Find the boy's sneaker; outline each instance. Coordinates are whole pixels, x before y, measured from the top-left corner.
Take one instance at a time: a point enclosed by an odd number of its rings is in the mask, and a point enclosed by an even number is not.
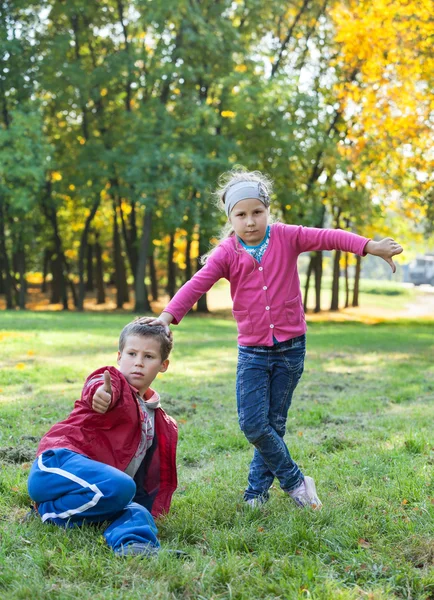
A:
[[[39,514],[36,509],[34,505],[30,505],[30,510],[22,517],[21,521],[22,523],[26,523],[35,519],[39,517]]]
[[[158,555],[160,548],[147,544],[139,542],[135,542],[126,545],[122,545],[114,551],[116,555],[124,557],[125,556],[130,556],[139,555],[149,557]]]
[[[323,506],[317,495],[316,490],[314,479],[308,476],[305,476],[303,483],[297,488],[289,493],[289,494],[299,507],[310,507],[313,509],[319,509]]]
[[[157,556],[161,553],[165,554],[169,554],[178,558],[186,558],[188,555],[184,552],[179,550],[175,550],[152,546],[152,545],[139,542],[135,542],[130,544],[122,546],[114,551],[117,556],[125,557],[126,556],[132,556],[153,557]]]

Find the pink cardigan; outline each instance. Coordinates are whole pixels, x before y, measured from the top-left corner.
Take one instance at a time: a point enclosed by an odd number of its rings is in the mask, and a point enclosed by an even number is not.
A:
[[[248,346],[273,346],[273,336],[280,342],[305,334],[306,328],[297,264],[297,259],[300,253],[309,251],[337,249],[362,255],[369,239],[343,230],[313,228],[276,223],[271,225],[269,244],[260,263],[253,259],[242,247],[234,235],[220,243],[209,258],[205,266],[196,273],[175,295],[163,311],[173,315],[173,324],[178,324],[201,296],[205,293],[221,278],[226,278],[230,283],[231,296],[233,301],[233,313],[238,329],[238,344]]]

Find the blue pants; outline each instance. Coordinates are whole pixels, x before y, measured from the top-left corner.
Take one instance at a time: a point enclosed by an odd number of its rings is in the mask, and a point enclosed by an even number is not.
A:
[[[28,482],[29,495],[38,504],[38,510],[43,522],[49,522],[65,528],[79,526],[84,523],[111,522],[103,534],[107,543],[114,551],[132,542],[141,542],[158,548],[157,531],[153,517],[147,509],[132,501],[136,492],[136,485],[133,479],[118,469],[66,449],[45,450],[34,462],[31,469]]]
[[[268,491],[275,477],[279,480],[281,488],[288,492],[299,486],[305,478],[293,460],[283,439],[286,429],[287,414],[292,400],[292,396],[303,372],[305,353],[305,335],[280,343],[276,343],[273,347],[259,346],[252,347],[239,346],[236,389],[239,424],[248,441],[255,446],[254,455],[250,467],[248,479],[248,486],[244,494],[244,500],[261,497],[265,502],[268,498]]]

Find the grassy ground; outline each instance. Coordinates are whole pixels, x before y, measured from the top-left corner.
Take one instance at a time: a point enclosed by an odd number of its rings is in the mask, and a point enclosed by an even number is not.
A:
[[[131,316],[110,314],[14,313],[0,314],[0,579],[0,598],[11,599],[234,599],[318,599],[322,600],[391,599],[428,600],[434,598],[433,543],[434,488],[431,480],[434,455],[432,435],[434,387],[434,322],[400,321],[377,324],[314,322],[309,325],[306,371],[296,392],[288,422],[287,443],[303,470],[314,477],[325,508],[319,512],[298,510],[275,484],[270,502],[261,510],[246,509],[241,500],[252,450],[238,429],[234,395],[236,357],[235,326],[230,319],[187,318],[176,331],[170,370],[155,381],[166,410],[178,420],[181,435],[178,452],[179,486],[169,515],[158,523],[163,546],[185,550],[191,557],[183,562],[167,555],[151,560],[115,558],[105,545],[97,527],[66,531],[36,521],[22,522],[29,503],[25,483],[38,440],[51,424],[67,415],[80,392],[84,378],[93,368],[114,363],[118,332]]]

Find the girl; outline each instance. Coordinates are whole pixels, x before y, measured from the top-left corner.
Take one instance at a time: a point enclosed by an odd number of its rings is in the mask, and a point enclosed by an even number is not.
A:
[[[380,257],[390,264],[393,273],[396,269],[391,257],[402,252],[402,247],[390,238],[374,241],[346,231],[321,229],[276,223],[270,224],[269,206],[272,189],[271,182],[259,172],[248,172],[237,169],[223,176],[217,195],[229,221],[225,236],[205,258],[205,265],[175,295],[158,318],[142,318],[141,322],[149,324],[178,324],[200,297],[205,293],[222,277],[230,281],[233,313],[238,329],[238,359],[236,389],[238,414],[240,427],[248,440],[255,448],[243,499],[251,506],[259,506],[268,500],[270,487],[275,476],[284,491],[301,507],[320,508],[322,504],[317,495],[314,480],[304,475],[292,458],[284,441],[287,416],[293,394],[304,369],[306,327],[296,260],[301,252],[336,249],[361,255],[372,254]]]

